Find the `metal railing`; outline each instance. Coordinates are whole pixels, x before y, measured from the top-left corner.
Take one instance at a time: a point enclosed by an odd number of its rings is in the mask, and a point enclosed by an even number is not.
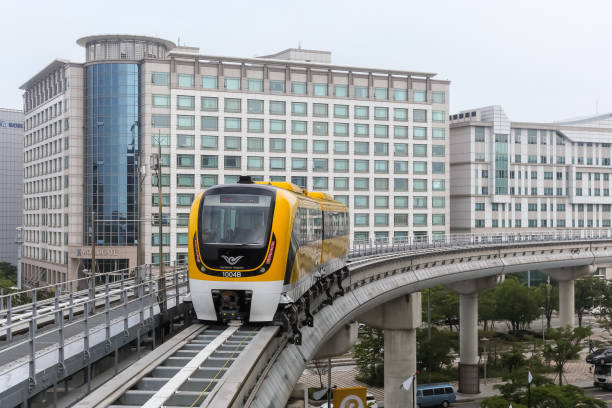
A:
[[[379,254],[406,251],[412,251],[432,249],[452,249],[457,247],[478,245],[487,246],[505,244],[548,242],[577,241],[612,239],[612,229],[599,229],[585,230],[567,229],[565,230],[539,231],[529,231],[518,233],[503,232],[497,233],[493,232],[482,234],[464,233],[437,235],[422,237],[401,237],[390,240],[386,239],[373,239],[353,242],[349,255],[350,259]]]
[[[50,353],[57,353],[58,372],[65,372],[65,350],[69,345],[80,342],[84,360],[88,360],[88,351],[90,347],[90,337],[103,330],[106,347],[111,351],[111,327],[122,323],[124,335],[128,333],[129,328],[136,325],[140,328],[146,327],[159,311],[161,302],[157,277],[151,264],[138,267],[99,275],[95,279],[101,283],[93,285],[93,278],[84,278],[58,284],[5,295],[1,296],[0,321],[0,338],[4,339],[2,353],[9,353],[13,359],[10,370],[28,364],[30,390],[36,385],[37,362]],[[187,267],[167,267],[165,275],[166,301],[170,300],[174,307],[180,304],[180,296],[184,296],[188,291],[189,281]],[[13,298],[29,298],[30,303],[13,306]],[[45,343],[44,336],[52,336],[58,341],[50,347]],[[54,296],[43,300],[38,300],[40,293],[47,293],[51,289]],[[68,331],[80,333],[71,338],[67,338]],[[45,344],[44,350],[37,351],[37,343]],[[84,283],[88,285],[85,290],[75,290]],[[138,338],[137,347],[141,346]],[[23,347],[27,342],[27,349]]]

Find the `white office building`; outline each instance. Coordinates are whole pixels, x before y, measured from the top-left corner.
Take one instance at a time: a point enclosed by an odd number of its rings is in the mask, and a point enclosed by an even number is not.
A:
[[[490,233],[505,231],[520,234],[549,229],[587,229],[610,228],[612,224],[611,166],[612,152],[612,113],[600,114],[578,119],[549,123],[511,122],[500,106],[490,106],[461,112],[450,117],[450,158],[451,232]]]
[[[354,240],[387,240],[411,237],[434,239],[449,232],[448,121],[449,82],[435,79],[432,73],[332,65],[330,52],[294,49],[258,58],[247,58],[201,55],[198,48],[178,46],[167,40],[141,36],[105,35],[81,38],[77,43],[85,48],[85,64],[56,60],[22,85],[26,118],[25,169],[25,215],[24,275],[32,282],[52,282],[75,278],[81,269],[90,267],[91,245],[95,238],[99,271],[159,261],[158,245],[161,238],[165,260],[183,262],[187,255],[187,218],[195,193],[218,183],[234,183],[240,175],[249,174],[257,180],[290,181],[309,190],[325,191],[349,206],[352,212],[351,235]],[[149,158],[161,146],[163,235],[159,237],[157,176],[149,167]]]

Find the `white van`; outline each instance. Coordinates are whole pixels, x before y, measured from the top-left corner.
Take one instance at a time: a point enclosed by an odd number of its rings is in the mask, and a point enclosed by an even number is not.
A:
[[[612,366],[611,362],[606,364],[594,365],[594,386],[599,387],[606,389],[612,390]]]

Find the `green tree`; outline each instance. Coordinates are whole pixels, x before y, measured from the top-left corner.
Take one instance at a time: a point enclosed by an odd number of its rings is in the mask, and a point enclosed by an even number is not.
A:
[[[0,287],[5,288],[9,288],[16,285],[17,281],[17,270],[16,266],[6,262],[0,262]]]
[[[459,295],[456,293],[442,286],[434,286],[429,291],[431,314],[431,321],[440,324],[448,325],[450,332],[454,328],[458,328],[459,322]],[[422,298],[423,320],[426,321],[427,305],[427,293]]]
[[[524,366],[526,362],[526,360],[523,353],[524,353],[523,345],[520,343],[514,343],[510,351],[501,354],[501,365],[509,370],[509,372],[512,372],[518,368]]]
[[[478,295],[478,309],[479,321],[483,322],[483,327],[484,331],[488,331],[490,322],[491,327],[489,328],[493,329],[495,320],[497,316],[496,314],[497,302],[498,299],[496,295],[495,288],[485,290]]]
[[[584,395],[584,391],[576,386],[570,385],[560,386],[552,384],[545,384],[531,387],[530,406],[538,408],[547,408],[551,407],[558,408],[573,408],[577,407],[586,408],[606,408],[605,402]],[[514,408],[522,408],[527,406],[528,398],[526,389],[514,394],[510,397],[497,396],[484,399],[481,403],[481,408],[507,408],[511,403]]]
[[[558,285],[542,284],[536,290],[538,301],[538,306],[543,308],[544,312],[547,322],[547,328],[551,328],[551,321],[553,312],[558,309],[559,300]]]
[[[601,297],[605,294],[606,288],[606,282],[593,276],[588,277],[575,281],[575,308],[578,318],[579,327],[581,327],[583,315],[585,311],[592,308],[598,304]]]
[[[494,388],[498,389],[506,400],[523,401],[523,392],[528,386],[528,372],[531,372],[533,377],[532,386],[538,386],[551,384],[554,382],[535,369],[529,368],[523,365],[520,369],[514,370],[502,377],[503,383],[494,385]]]
[[[374,328],[366,325],[359,330],[359,340],[354,349],[354,356],[359,374],[356,379],[370,385],[376,386],[380,386],[384,385],[384,335],[383,330]]]
[[[440,330],[435,327],[431,327],[431,341],[429,341],[427,329],[417,329],[417,369],[421,372],[428,371],[431,367],[431,371],[436,371],[452,365],[454,359],[451,354],[451,349],[458,349],[456,336],[452,333]]]
[[[564,365],[570,360],[579,358],[578,354],[581,349],[581,341],[592,334],[591,327],[578,327],[573,329],[568,326],[565,327],[547,330],[546,335],[547,339],[552,340],[553,343],[546,343],[544,350],[544,357],[553,363],[558,377],[559,385],[563,385],[563,375]]]
[[[518,280],[516,276],[507,276],[503,283],[494,289],[497,300],[496,305],[496,313],[499,319],[506,320],[512,331],[525,330],[528,324],[540,315],[535,289],[529,288]]]
[[[534,387],[531,390],[531,406],[538,407],[572,408],[576,407],[587,408],[604,408],[607,406],[605,402],[597,399],[588,397],[584,395],[584,390],[578,387],[571,385],[560,386],[552,385],[544,385],[546,386]]]

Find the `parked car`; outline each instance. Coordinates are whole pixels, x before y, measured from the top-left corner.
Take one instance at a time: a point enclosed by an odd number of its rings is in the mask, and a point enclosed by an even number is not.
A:
[[[597,356],[603,353],[606,349],[604,348],[599,348],[601,349],[597,349],[590,353],[586,356],[586,362],[590,364],[594,364],[593,357]]]
[[[439,383],[437,384],[423,384],[417,386],[417,403],[418,407],[442,406],[442,407],[447,408],[452,403],[456,401],[456,395],[454,389],[450,383]]]
[[[593,315],[599,315],[605,313],[606,313],[606,311],[605,307],[601,306],[596,306],[590,310],[590,313]]]
[[[607,363],[612,363],[612,348],[606,348],[601,353],[593,355],[592,360],[593,364],[599,365]]]

